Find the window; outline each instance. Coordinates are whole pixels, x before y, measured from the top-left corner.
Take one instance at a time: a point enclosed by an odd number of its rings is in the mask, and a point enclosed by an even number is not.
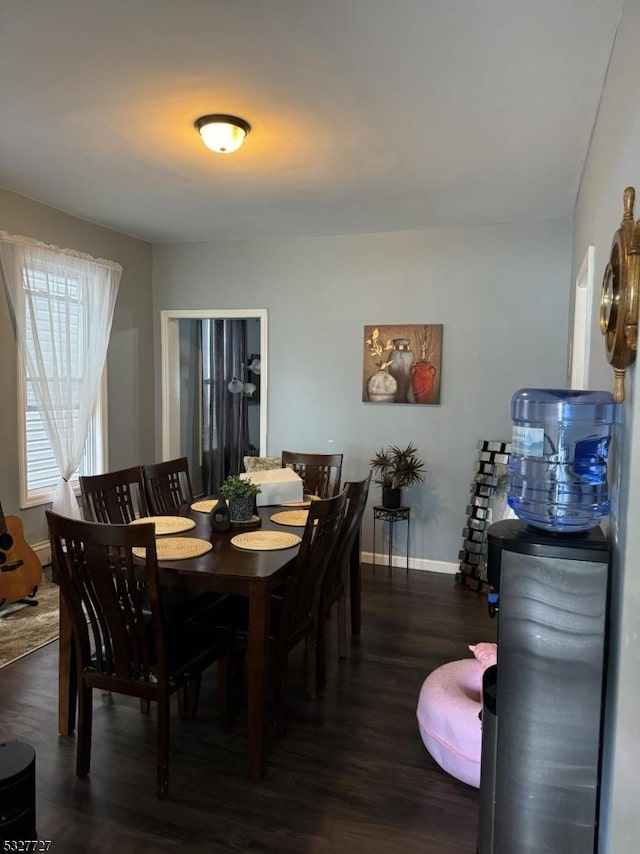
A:
[[[71,408],[63,413],[63,421],[75,427],[79,418],[83,365],[82,353],[86,351],[89,334],[88,308],[83,295],[87,292],[81,285],[82,273],[69,270],[52,275],[51,271],[30,267],[23,279],[23,299],[31,308],[19,312],[24,324],[23,333],[24,346],[36,353],[33,322],[40,331],[46,329],[48,334],[39,336],[44,372],[49,382],[55,382],[57,377],[70,386]],[[60,476],[53,449],[48,437],[29,371],[29,359],[18,358],[20,466],[20,502],[22,508],[50,502]],[[80,475],[99,473],[106,469],[106,369],[102,376],[97,402],[91,418],[83,455],[79,466],[70,481],[78,495]],[[67,328],[80,330],[79,341],[68,344]]]
[[[20,350],[19,373],[20,503],[24,507],[52,501],[53,511],[72,517],[81,516],[73,486],[79,472],[99,473],[105,469],[106,409],[97,403],[104,400],[104,373],[114,311],[122,272],[121,264],[71,250],[46,245],[28,237],[15,236],[0,230],[0,265]]]

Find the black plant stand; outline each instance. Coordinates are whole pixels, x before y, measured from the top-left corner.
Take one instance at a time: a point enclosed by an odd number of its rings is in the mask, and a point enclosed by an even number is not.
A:
[[[373,509],[373,565],[374,571],[376,564],[376,521],[380,520],[389,524],[388,557],[389,575],[392,576],[392,564],[393,548],[394,526],[398,521],[406,521],[406,569],[408,575],[409,565],[409,542],[410,520],[410,507],[402,506],[394,509],[390,509],[380,505],[376,505]]]

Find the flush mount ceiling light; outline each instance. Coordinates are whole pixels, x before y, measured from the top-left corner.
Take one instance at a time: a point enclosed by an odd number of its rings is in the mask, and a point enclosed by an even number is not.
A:
[[[193,123],[200,134],[205,145],[212,150],[219,153],[231,153],[240,147],[251,128],[249,123],[240,118],[229,115],[219,114],[202,116]]]

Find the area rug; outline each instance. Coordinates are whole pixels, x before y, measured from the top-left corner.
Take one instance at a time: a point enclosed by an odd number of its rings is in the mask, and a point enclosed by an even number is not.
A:
[[[11,613],[7,613],[5,617],[0,610],[0,668],[28,654],[57,639],[59,635],[59,587],[44,576],[35,598],[38,602],[38,606],[26,606],[16,612],[11,605]]]

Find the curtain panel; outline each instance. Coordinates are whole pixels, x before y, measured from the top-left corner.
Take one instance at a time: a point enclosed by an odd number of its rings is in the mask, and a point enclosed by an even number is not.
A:
[[[202,321],[202,413],[202,485],[204,494],[213,495],[229,474],[237,474],[243,470],[243,457],[249,452],[249,439],[247,398],[243,392],[233,394],[229,389],[229,383],[235,379],[242,381],[247,360],[246,329],[246,319],[211,319]]]
[[[52,505],[53,511],[79,519],[80,513],[70,480],[81,460],[106,358],[114,311],[122,270],[119,264],[0,231],[0,263],[9,304],[31,391],[41,414],[60,474]]]

